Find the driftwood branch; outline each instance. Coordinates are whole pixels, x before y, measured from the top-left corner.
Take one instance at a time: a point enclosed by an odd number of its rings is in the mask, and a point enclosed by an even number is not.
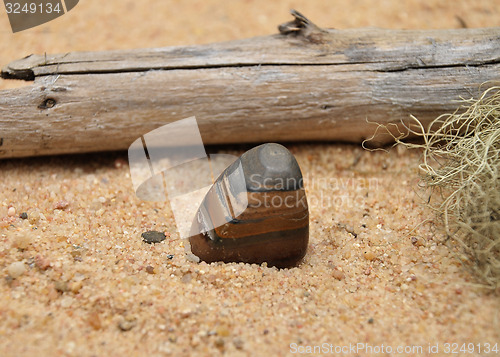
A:
[[[205,144],[323,140],[359,142],[373,134],[377,126],[367,122],[400,123],[413,114],[425,124],[442,113],[455,111],[458,98],[476,96],[481,85],[487,86],[500,79],[500,28],[441,30],[396,30],[374,29],[328,30],[319,28],[297,12],[293,12],[294,20],[279,27],[280,34],[215,44],[122,51],[84,52],[42,56],[34,55],[12,62],[3,69],[1,77],[35,81],[30,87],[0,91],[0,157],[9,157],[125,149],[138,137],[167,123],[196,115]],[[387,142],[388,137],[380,137],[379,142]]]

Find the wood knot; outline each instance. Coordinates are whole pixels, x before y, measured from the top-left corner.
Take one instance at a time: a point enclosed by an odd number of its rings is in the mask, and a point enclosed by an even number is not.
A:
[[[56,104],[56,100],[52,98],[47,98],[37,107],[40,109],[46,109],[53,108]]]

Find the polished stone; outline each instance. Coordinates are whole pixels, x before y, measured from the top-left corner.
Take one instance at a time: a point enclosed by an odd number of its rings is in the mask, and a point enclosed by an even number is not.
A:
[[[307,249],[309,234],[309,219],[308,206],[301,172],[295,157],[282,145],[270,143],[258,146],[246,152],[224,171],[209,190],[198,211],[193,223],[189,240],[192,253],[205,262],[213,262],[217,261],[230,262],[260,263],[267,262],[268,266],[287,267],[296,265],[304,256]]]

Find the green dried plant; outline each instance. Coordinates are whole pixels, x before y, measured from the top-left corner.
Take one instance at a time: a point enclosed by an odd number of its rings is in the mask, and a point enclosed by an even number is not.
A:
[[[419,166],[423,186],[431,191],[431,197],[435,198],[435,194],[439,194],[438,199],[429,200],[428,204],[433,208],[444,223],[447,241],[456,241],[463,252],[458,255],[464,264],[475,272],[482,284],[491,289],[498,289],[500,285],[500,87],[496,86],[485,90],[479,99],[462,99],[460,107],[452,114],[445,114],[438,117],[426,129],[418,119],[412,116],[409,124],[403,125],[407,130],[403,133],[397,126],[383,127],[393,135],[396,143],[411,148],[423,149],[422,162]],[[421,137],[423,143],[410,143],[402,141],[410,134]]]

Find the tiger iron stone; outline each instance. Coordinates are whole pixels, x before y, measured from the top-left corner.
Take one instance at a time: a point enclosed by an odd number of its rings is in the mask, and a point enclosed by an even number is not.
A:
[[[199,208],[193,223],[189,240],[192,253],[205,262],[240,262],[260,264],[267,261],[268,266],[275,266],[281,268],[294,266],[303,258],[307,250],[309,235],[309,211],[301,171],[295,158],[286,148],[278,144],[271,143],[258,146],[246,152],[225,170],[211,187]]]

